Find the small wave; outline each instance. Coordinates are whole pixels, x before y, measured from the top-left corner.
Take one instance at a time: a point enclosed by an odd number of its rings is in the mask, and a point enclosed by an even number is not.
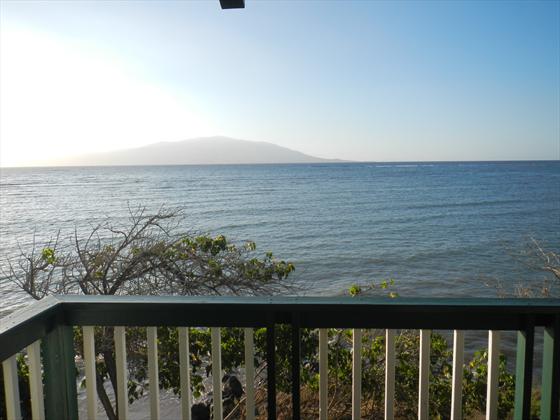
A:
[[[420,166],[426,166],[428,165],[409,164],[390,164],[386,165],[380,165],[370,166],[368,167],[385,168],[414,168]]]
[[[514,199],[516,200],[491,200],[475,201],[460,203],[435,203],[425,204],[413,205],[406,207],[409,209],[419,209],[442,208],[471,207],[488,206],[508,204],[518,204],[523,203],[528,201],[526,200]]]

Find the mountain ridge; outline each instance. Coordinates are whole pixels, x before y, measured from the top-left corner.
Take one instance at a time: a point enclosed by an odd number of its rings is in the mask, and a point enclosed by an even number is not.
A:
[[[81,166],[124,166],[157,165],[236,164],[271,164],[294,163],[315,163],[344,162],[337,159],[326,159],[313,156],[268,142],[243,140],[222,136],[210,136],[178,141],[163,141],[140,147],[93,154],[88,154],[57,160],[56,165]]]

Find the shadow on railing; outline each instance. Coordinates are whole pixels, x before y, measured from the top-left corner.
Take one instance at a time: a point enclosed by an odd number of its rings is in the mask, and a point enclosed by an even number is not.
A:
[[[353,328],[352,419],[361,417],[361,329],[377,328],[386,329],[385,419],[394,418],[395,388],[395,352],[394,329],[420,329],[418,418],[427,420],[429,402],[430,330],[454,330],[452,397],[450,419],[460,419],[462,414],[463,330],[489,330],[486,418],[496,420],[498,401],[498,374],[500,330],[518,331],[514,417],[518,419],[529,418],[532,386],[535,327],[544,327],[541,411],[541,419],[558,419],[560,370],[560,299],[394,299],[355,297],[320,298],[276,297],[139,297],[61,296],[47,298],[0,320],[0,358],[3,368],[7,419],[21,419],[16,360],[16,354],[26,348],[33,419],[78,419],[78,414],[72,326],[83,326],[84,353],[88,418],[96,418],[97,403],[95,365],[96,356],[93,326],[114,326],[118,419],[127,419],[128,413],[125,326],[147,326],[148,368],[151,383],[158,383],[158,351],[156,326],[179,327],[179,351],[181,382],[181,411],[183,419],[191,419],[191,404],[188,327],[210,327],[212,340],[213,419],[222,419],[220,327],[243,327],[245,335],[246,408],[247,418],[254,418],[255,404],[253,328],[266,327],[267,417],[276,419],[276,326],[283,324],[291,325],[292,419],[300,418],[301,328],[319,328],[319,418],[328,419],[327,395],[328,349],[326,328]],[[159,390],[155,387],[150,389],[151,417],[159,418]]]

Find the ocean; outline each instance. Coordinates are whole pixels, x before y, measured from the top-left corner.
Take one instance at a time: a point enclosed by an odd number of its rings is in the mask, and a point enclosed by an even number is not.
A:
[[[272,251],[277,257],[294,262],[296,270],[292,278],[306,295],[335,295],[343,293],[351,284],[394,279],[396,292],[401,296],[437,296],[460,297],[495,296],[497,291],[487,284],[501,283],[510,291],[516,283],[541,280],[546,275],[529,269],[514,257],[532,237],[553,250],[560,249],[560,161],[542,162],[396,163],[342,163],[322,164],[35,168],[4,168],[0,174],[0,265],[16,255],[19,246],[28,250],[34,238],[38,244],[60,231],[63,238],[73,234],[75,228],[85,236],[91,227],[109,217],[116,223],[126,224],[129,208],[145,207],[152,212],[162,207],[184,210],[179,226],[186,231],[224,235],[235,242],[255,240],[258,252]],[[4,281],[0,311],[6,313],[24,304],[29,298]]]
[[[94,226],[110,217],[113,223],[126,226],[130,209],[141,207],[155,213],[163,206],[184,211],[178,227],[184,231],[224,235],[236,243],[254,239],[261,257],[267,250],[296,265],[292,278],[302,294],[327,296],[345,293],[350,285],[394,279],[396,293],[408,297],[496,297],[498,282],[509,292],[519,283],[540,283],[547,274],[531,270],[516,257],[533,237],[549,250],[560,251],[560,161],[540,162],[398,163],[343,163],[321,164],[37,168],[0,169],[0,268],[5,268],[9,258],[14,262],[20,248],[29,250],[34,240],[38,245],[59,233],[63,241],[76,231],[84,237]],[[33,301],[27,295],[5,280],[0,280],[0,317]],[[468,353],[486,346],[486,333],[469,331],[466,340]],[[515,331],[503,334],[502,348],[508,356],[510,369],[515,359]],[[538,333],[536,353],[540,354],[542,333]]]

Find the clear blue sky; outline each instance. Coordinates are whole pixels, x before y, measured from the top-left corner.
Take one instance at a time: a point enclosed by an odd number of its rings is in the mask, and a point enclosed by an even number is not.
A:
[[[246,1],[246,9],[221,11],[218,0],[200,1],[106,2],[1,1],[0,158],[3,165],[28,164],[40,159],[86,152],[115,149],[215,134],[271,142],[318,156],[356,160],[457,160],[560,159],[560,1],[493,2],[349,1]]]

